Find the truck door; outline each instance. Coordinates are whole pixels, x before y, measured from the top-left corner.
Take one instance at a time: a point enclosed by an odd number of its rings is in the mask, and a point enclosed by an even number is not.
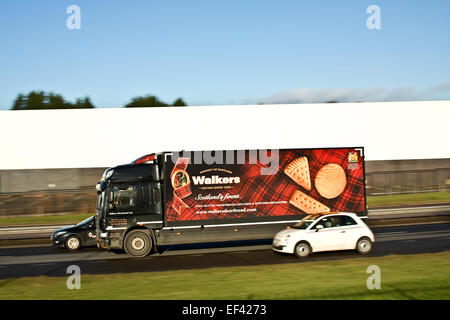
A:
[[[149,183],[140,183],[136,184],[137,199],[136,202],[136,214],[141,216],[140,221],[144,220],[157,221],[162,221],[162,213],[161,188],[161,184],[156,182],[151,182]]]
[[[162,222],[162,203],[161,198],[160,183],[152,182],[144,182],[140,183],[125,183],[113,185],[110,190],[109,200],[110,204],[109,211],[109,220],[114,219],[114,223],[119,223],[121,227],[127,226],[141,222],[158,221]]]

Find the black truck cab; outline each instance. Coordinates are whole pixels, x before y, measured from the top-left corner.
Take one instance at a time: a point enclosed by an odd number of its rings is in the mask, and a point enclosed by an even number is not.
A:
[[[134,255],[144,255],[148,254],[148,249],[153,247],[154,238],[153,229],[161,228],[163,224],[162,182],[159,166],[155,156],[154,160],[143,163],[136,162],[107,169],[96,186],[98,195],[96,213],[96,236],[99,247],[111,249],[122,249]],[[132,232],[141,236],[131,241],[131,247],[124,246],[124,239]]]

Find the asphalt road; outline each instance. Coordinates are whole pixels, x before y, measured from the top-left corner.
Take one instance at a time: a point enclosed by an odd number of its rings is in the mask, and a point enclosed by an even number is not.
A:
[[[158,271],[220,267],[247,266],[264,264],[297,263],[309,261],[345,259],[359,256],[356,252],[350,251],[322,253],[317,253],[304,260],[300,260],[292,255],[282,255],[274,253],[268,245],[260,245],[199,249],[175,250],[149,256],[145,258],[134,258],[124,254],[117,254],[94,248],[86,248],[74,253],[70,253],[63,249],[59,249],[48,246],[38,245],[34,246],[20,246],[0,248],[0,279],[42,275],[51,276],[67,276],[66,271],[68,266],[74,264],[80,266],[82,274],[98,274]],[[382,227],[372,228],[376,238],[376,242],[371,253],[366,256],[374,257],[392,254],[432,253],[450,250],[450,223],[437,223],[417,225]]]

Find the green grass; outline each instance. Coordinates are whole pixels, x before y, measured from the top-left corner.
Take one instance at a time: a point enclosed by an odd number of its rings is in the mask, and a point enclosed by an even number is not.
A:
[[[14,226],[24,225],[22,226],[35,225],[40,225],[75,224],[80,222],[89,217],[93,215],[93,213],[88,214],[78,214],[58,215],[40,216],[18,217],[12,217],[0,218],[0,227],[11,226],[16,225]]]
[[[446,203],[450,203],[450,192],[435,192],[431,193],[407,194],[396,195],[376,196],[368,196],[367,200],[369,208],[373,207],[382,206],[387,206],[396,205],[401,206],[401,205],[424,204],[431,204]]]
[[[190,300],[205,299],[281,299],[285,300],[290,299],[450,299],[450,251],[440,253],[409,255],[395,255],[380,257],[357,257],[350,259],[331,261],[311,261],[286,264],[201,269],[158,272],[100,275],[81,275],[81,290],[67,290],[66,285],[67,277],[49,277],[45,276],[0,280],[0,299],[156,299],[186,299]],[[369,276],[366,272],[368,265],[378,265],[381,270],[381,290],[369,290],[366,285]],[[159,263],[155,258],[154,263]]]

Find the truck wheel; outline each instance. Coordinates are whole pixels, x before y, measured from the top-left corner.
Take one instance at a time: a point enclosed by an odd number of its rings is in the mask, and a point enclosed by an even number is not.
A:
[[[125,240],[124,248],[126,253],[138,257],[143,257],[147,255],[151,250],[153,245],[151,237],[147,233],[140,230],[134,230],[126,235]]]
[[[303,241],[298,243],[297,243],[296,247],[295,245],[294,254],[299,258],[303,258],[308,257],[311,253],[312,251],[310,246],[307,242]]]
[[[65,243],[65,247],[69,250],[72,251],[75,251],[81,248],[81,243],[80,239],[76,236],[70,236],[66,239]]]
[[[366,254],[370,252],[372,248],[372,244],[371,240],[367,237],[363,237],[359,239],[356,245],[356,251],[360,254]]]

